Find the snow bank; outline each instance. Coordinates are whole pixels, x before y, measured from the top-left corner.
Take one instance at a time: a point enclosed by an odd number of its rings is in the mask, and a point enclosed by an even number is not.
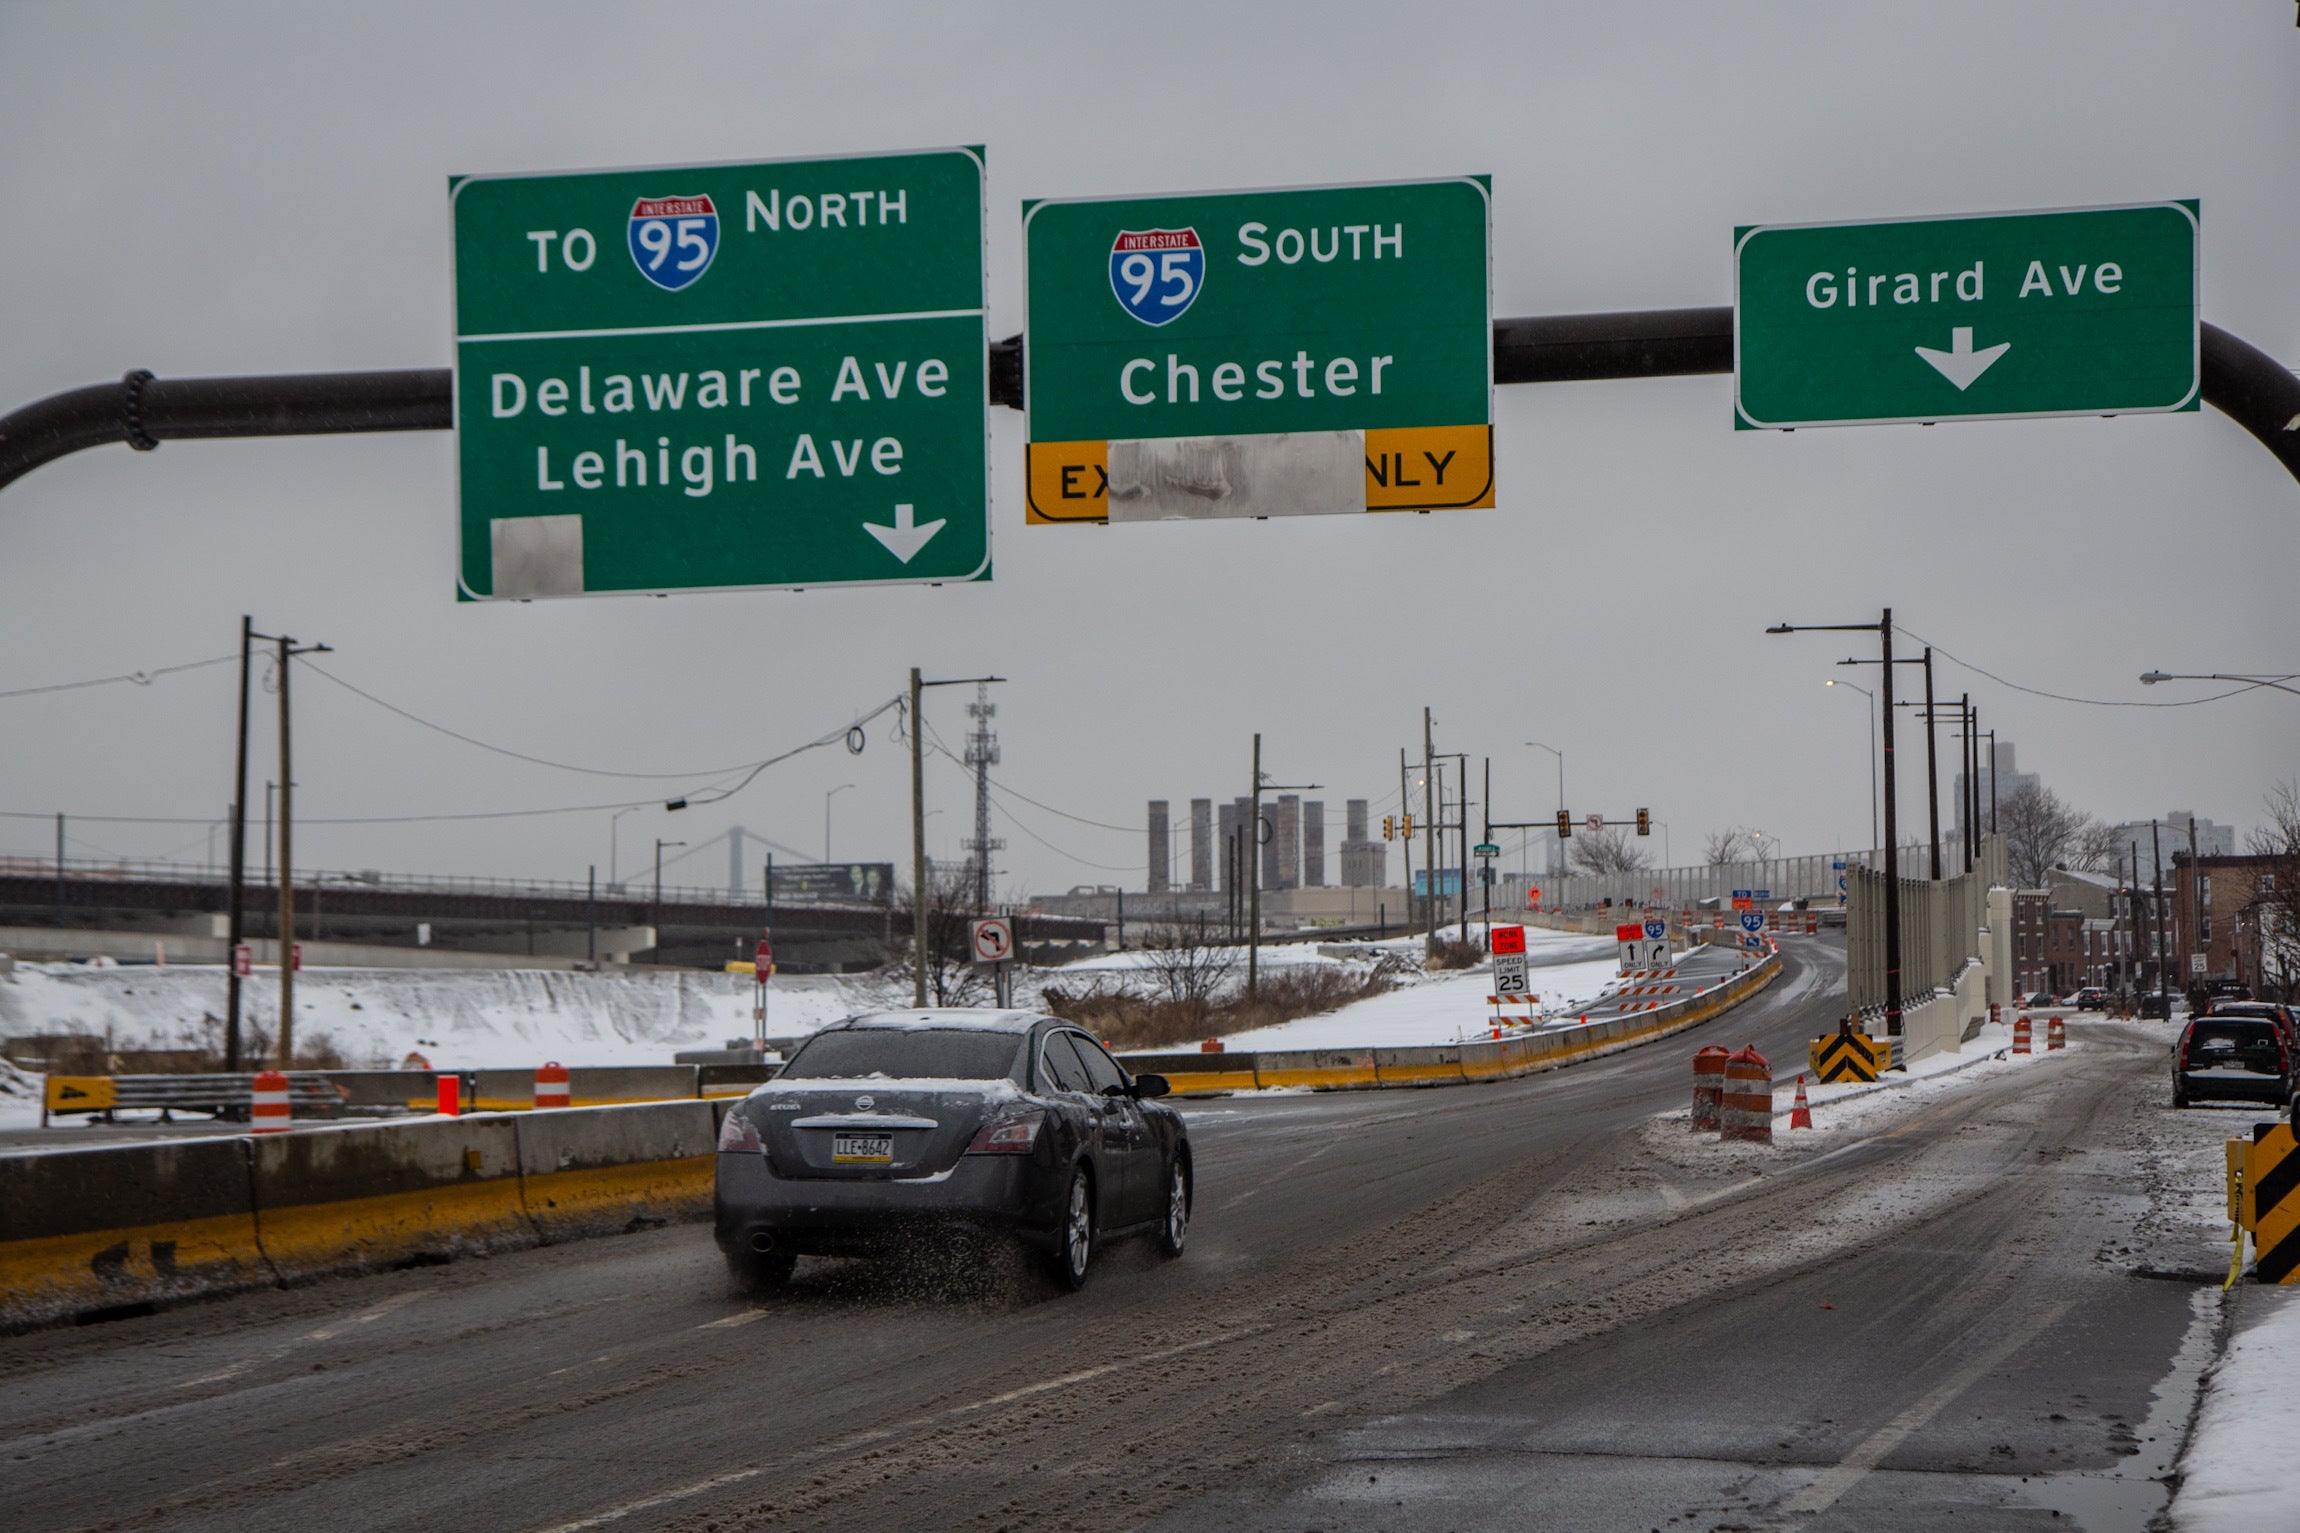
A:
[[[298,1039],[307,1044],[324,1034],[351,1067],[395,1066],[410,1051],[423,1053],[437,1068],[522,1067],[553,1059],[573,1065],[667,1063],[677,1049],[712,1046],[751,1033],[754,986],[748,976],[672,970],[614,972],[325,969],[303,970],[296,987]],[[108,1037],[114,1050],[219,1047],[227,977],[220,967],[187,966],[120,968],[21,964],[0,979],[0,1036],[69,1033]],[[767,1028],[774,1037],[801,1034],[858,1011],[909,1000],[888,995],[873,976],[802,976],[774,981]],[[242,994],[248,1026],[268,1038],[277,1031],[277,987],[260,977]]]
[[[2295,1478],[2290,1463],[2293,1442],[2300,1439],[2300,1399],[2291,1382],[2300,1372],[2300,1292],[2284,1288],[2251,1288],[2241,1298],[2245,1320],[2209,1379],[2182,1470],[2181,1486],[2168,1512],[2172,1525],[2186,1533],[2247,1533],[2300,1527],[2300,1478]]]
[[[1227,1049],[1268,1050],[1437,1046],[1484,1038],[1495,1010],[1486,1002],[1493,989],[1490,969],[1431,973],[1398,989],[1347,1006],[1325,1015],[1229,1035],[1224,1041]],[[1618,964],[1610,938],[1605,940],[1606,958],[1553,964],[1536,969],[1533,982],[1540,1007],[1551,1012],[1587,1005],[1618,980]]]

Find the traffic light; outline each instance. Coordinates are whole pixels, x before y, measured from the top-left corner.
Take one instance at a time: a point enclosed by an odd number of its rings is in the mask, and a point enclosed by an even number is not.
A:
[[[1636,834],[1641,837],[1650,835],[1651,827],[1651,817],[1649,809],[1641,807],[1636,812],[1635,818]]]
[[[1385,842],[1395,840],[1396,816],[1385,816],[1382,829]]]
[[[1404,838],[1410,841],[1414,832],[1414,820],[1410,813],[1402,816],[1401,825],[1401,833]]]
[[[1572,831],[1572,820],[1568,811],[1562,809],[1557,812],[1556,818],[1557,834],[1560,840],[1570,838]]]

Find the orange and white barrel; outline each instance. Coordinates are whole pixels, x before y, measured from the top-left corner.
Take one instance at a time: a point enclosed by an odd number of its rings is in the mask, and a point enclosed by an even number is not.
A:
[[[290,1085],[286,1075],[276,1070],[265,1070],[253,1078],[251,1104],[251,1126],[254,1133],[282,1132],[291,1129]]]
[[[2063,1017],[2053,1016],[2047,1019],[2047,1051],[2065,1049],[2065,1022]]]
[[[1720,1115],[1729,1051],[1716,1045],[1699,1049],[1693,1058],[1693,1089],[1690,1128],[1696,1132],[1716,1132],[1720,1126]]]
[[[540,1066],[535,1077],[533,1106],[537,1109],[566,1108],[572,1104],[568,1068],[554,1061]]]
[[[2026,1055],[2031,1053],[2032,1027],[2031,1020],[2028,1014],[2024,1012],[2017,1016],[2013,1027],[2011,1053],[2017,1055]]]
[[[1772,1142],[1773,1089],[1767,1059],[1750,1045],[1727,1056],[1724,1091],[1720,1114],[1720,1139],[1765,1143]]]

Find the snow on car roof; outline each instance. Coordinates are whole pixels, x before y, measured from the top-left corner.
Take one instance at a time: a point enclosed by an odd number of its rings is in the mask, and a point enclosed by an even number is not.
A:
[[[929,1008],[866,1013],[832,1025],[837,1027],[914,1030],[972,1030],[1021,1034],[1043,1019],[1040,1013],[1017,1010],[944,1009]]]

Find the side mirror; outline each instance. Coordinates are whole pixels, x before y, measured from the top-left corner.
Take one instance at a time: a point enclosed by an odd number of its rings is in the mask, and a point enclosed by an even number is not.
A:
[[[1165,1076],[1157,1074],[1144,1074],[1134,1077],[1132,1093],[1137,1099],[1149,1099],[1167,1096],[1172,1088]]]

